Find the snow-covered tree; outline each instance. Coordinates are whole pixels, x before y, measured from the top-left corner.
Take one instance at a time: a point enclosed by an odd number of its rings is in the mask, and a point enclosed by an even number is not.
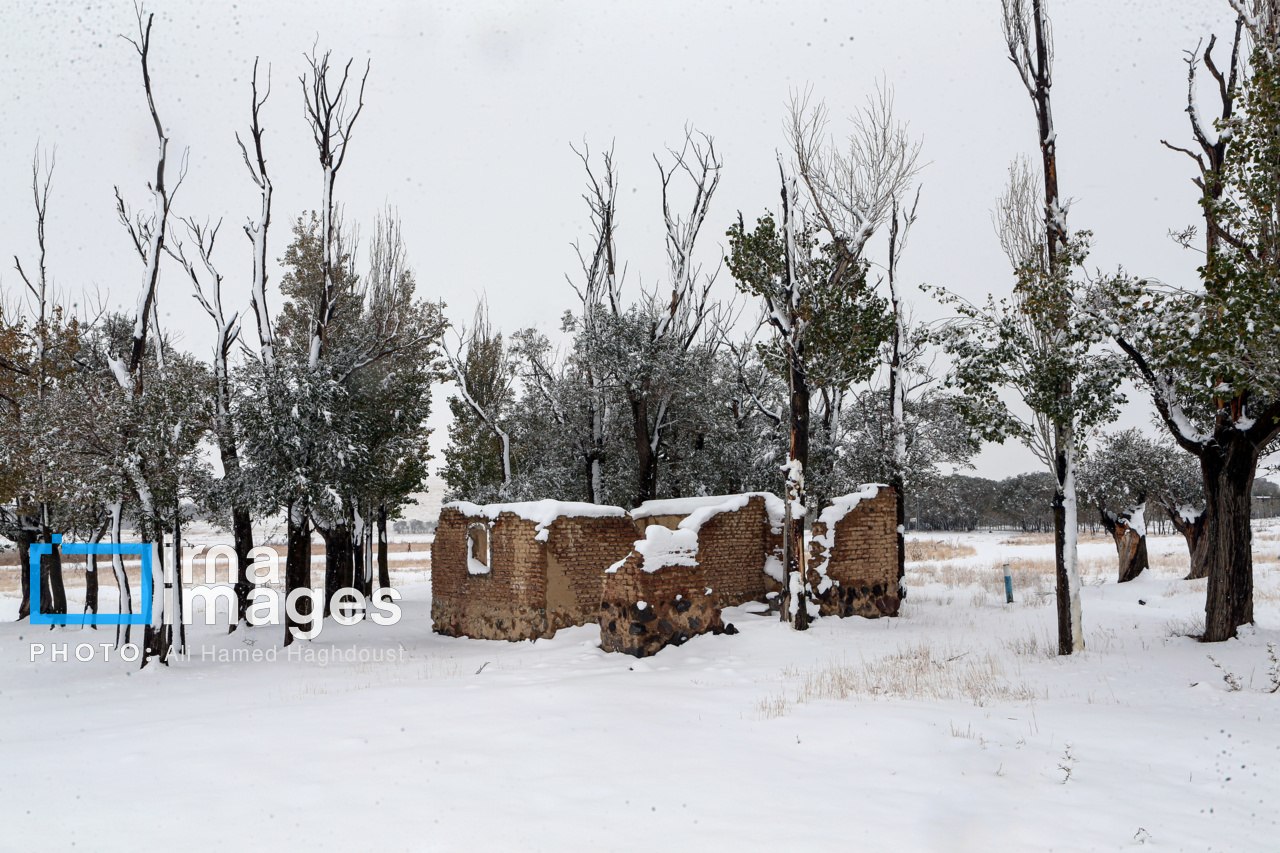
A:
[[[514,404],[516,391],[517,359],[503,335],[491,322],[486,301],[478,303],[470,328],[462,324],[457,330],[459,345],[447,355],[457,393],[448,400],[453,419],[449,427],[449,443],[445,451],[445,464],[442,474],[452,494],[476,501],[513,499],[513,486],[511,437],[506,423]]]
[[[1205,493],[1204,568],[1208,578],[1204,640],[1214,642],[1234,637],[1239,626],[1253,622],[1253,582],[1250,516],[1251,494],[1259,460],[1280,435],[1280,330],[1274,310],[1280,299],[1280,173],[1280,73],[1280,18],[1269,0],[1231,0],[1252,42],[1246,66],[1224,70],[1203,58],[1217,85],[1223,116],[1209,124],[1198,106],[1195,73],[1200,58],[1192,54],[1189,108],[1193,134],[1202,150],[1197,184],[1206,222],[1206,254],[1197,285],[1180,287],[1118,275],[1101,282],[1095,294],[1097,313],[1108,321],[1108,331],[1128,358],[1135,375],[1150,393],[1162,422],[1178,446],[1199,460]]]
[[[1095,349],[1101,334],[1094,319],[1074,306],[1082,291],[1082,269],[1089,234],[1080,232],[1052,253],[1056,225],[1047,229],[1050,237],[1037,227],[1037,182],[1024,160],[1011,166],[1009,187],[996,214],[997,229],[1016,276],[1012,298],[976,305],[953,295],[943,297],[961,316],[943,329],[940,336],[955,361],[949,383],[963,392],[958,402],[967,420],[984,440],[1002,442],[1012,437],[1027,445],[1054,475],[1057,485],[1053,499],[1056,545],[1059,651],[1063,655],[1083,650],[1077,547],[1077,468],[1083,435],[1113,419],[1123,399],[1117,391],[1123,373],[1115,358]],[[1013,392],[1026,409],[1016,413],[1002,396],[1003,391]]]

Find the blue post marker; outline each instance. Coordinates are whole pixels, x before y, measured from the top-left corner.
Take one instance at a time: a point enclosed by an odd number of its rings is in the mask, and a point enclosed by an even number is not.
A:
[[[1006,603],[1013,603],[1013,597],[1012,584],[1009,564],[1003,564],[1004,576],[1004,580],[1006,595]]]

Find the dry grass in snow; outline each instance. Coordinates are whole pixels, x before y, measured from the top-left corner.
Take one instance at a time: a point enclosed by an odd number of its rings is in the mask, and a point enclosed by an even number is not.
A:
[[[972,546],[960,544],[958,540],[914,539],[906,539],[905,544],[906,562],[916,562],[932,560],[939,561],[971,556],[977,553]]]

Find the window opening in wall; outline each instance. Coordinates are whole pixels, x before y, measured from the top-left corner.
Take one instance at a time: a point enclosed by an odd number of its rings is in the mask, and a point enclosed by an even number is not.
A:
[[[469,525],[467,529],[467,558],[468,572],[473,575],[485,575],[490,573],[491,567],[490,533],[488,525],[482,522],[477,522]]]

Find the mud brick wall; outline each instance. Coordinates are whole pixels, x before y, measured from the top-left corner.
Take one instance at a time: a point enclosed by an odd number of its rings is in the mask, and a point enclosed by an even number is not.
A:
[[[631,551],[636,535],[632,520],[628,517],[590,517],[560,516],[549,527],[548,549],[553,558],[566,570],[575,601],[573,624],[582,624],[596,620],[605,578],[605,569],[626,557]]]
[[[484,517],[468,517],[454,506],[442,510],[432,548],[432,614],[434,631],[445,635],[489,639],[522,640],[545,636],[550,629],[546,609],[546,556],[543,543],[536,541],[536,524],[504,511],[492,524]],[[467,529],[470,523],[486,523],[490,539],[490,572],[473,576],[467,569]]]
[[[721,608],[763,598],[767,590],[764,564],[771,545],[770,523],[762,497],[752,496],[744,508],[736,511],[719,513],[706,521],[699,532],[697,561],[702,569],[705,585],[711,588]]]
[[[874,498],[865,498],[836,523],[830,555],[818,540],[828,534],[827,525],[820,521],[813,524],[808,566],[816,567],[827,559],[825,573],[833,582],[831,588],[819,596],[820,614],[827,615],[876,617],[897,614],[900,604],[900,595],[897,572],[897,523],[895,490],[882,486]],[[809,580],[815,585],[821,580],[811,568]]]
[[[605,568],[627,556],[635,539],[633,523],[626,517],[557,517],[539,542],[537,524],[505,510],[492,523],[484,516],[467,516],[456,507],[443,508],[432,549],[433,629],[444,635],[515,641],[553,636],[559,628],[584,624],[597,619]],[[474,523],[486,524],[490,543],[490,572],[473,576],[467,569],[467,528]]]
[[[627,653],[639,657],[651,656],[669,645],[680,645],[696,634],[724,631],[716,595],[705,595],[704,573],[700,567],[668,566],[651,573],[642,569],[643,557],[633,551],[616,571],[606,574],[599,614],[602,648],[606,651]]]

